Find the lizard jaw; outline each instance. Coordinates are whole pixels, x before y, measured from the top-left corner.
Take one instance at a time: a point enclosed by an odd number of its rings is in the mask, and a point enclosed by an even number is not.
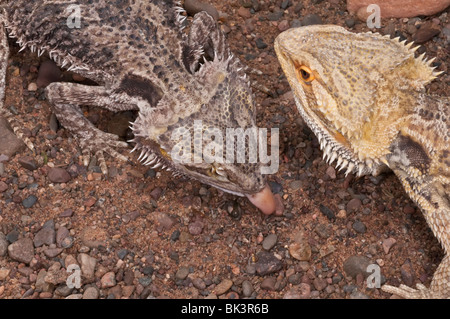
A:
[[[319,142],[321,150],[323,151],[323,157],[326,162],[331,165],[336,159],[336,168],[340,171],[346,169],[345,172],[346,177],[350,173],[355,173],[359,176],[370,174],[378,174],[380,164],[370,159],[359,159],[352,149],[345,147],[342,142],[337,141],[337,135],[342,138],[346,139],[345,135],[341,134],[336,130],[336,135],[329,131],[319,118],[313,119],[311,115],[305,109],[300,101],[294,93],[295,103],[300,114],[308,126],[316,136]]]

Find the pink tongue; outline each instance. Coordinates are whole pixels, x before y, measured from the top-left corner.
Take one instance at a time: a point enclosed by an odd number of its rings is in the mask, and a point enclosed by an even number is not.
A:
[[[274,196],[271,191],[268,185],[266,184],[265,188],[258,193],[249,195],[246,195],[250,202],[262,211],[264,214],[269,215],[273,213],[275,211],[276,207]]]

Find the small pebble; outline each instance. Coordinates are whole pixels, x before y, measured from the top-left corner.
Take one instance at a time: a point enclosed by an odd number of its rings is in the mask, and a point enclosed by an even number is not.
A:
[[[18,159],[19,164],[23,167],[31,171],[36,170],[38,167],[36,162],[32,157],[28,156],[23,156]]]
[[[237,11],[236,14],[245,19],[251,18],[251,13],[249,9],[244,7],[240,7]]]
[[[346,206],[346,210],[349,214],[350,213],[357,211],[362,205],[362,203],[360,199],[358,198],[354,198],[349,201]]]
[[[203,279],[199,278],[194,278],[192,281],[193,286],[198,289],[200,290],[204,290],[206,287],[206,285]]]
[[[37,89],[38,88],[36,83],[34,82],[33,82],[29,84],[27,88],[27,90],[31,92],[35,92]]]
[[[115,273],[111,271],[112,272],[108,272],[102,276],[101,280],[101,288],[108,288],[112,287],[116,285]]]
[[[343,268],[346,274],[352,278],[356,278],[358,274],[363,274],[364,276],[368,275],[367,271],[367,267],[372,263],[367,257],[363,256],[351,256],[345,260],[343,264]]]
[[[178,280],[182,280],[186,279],[186,278],[189,274],[189,268],[187,267],[180,267],[177,271],[175,275],[175,278]]]
[[[292,243],[289,247],[289,252],[292,257],[300,261],[309,261],[311,258],[311,254],[312,254],[310,245],[305,241],[300,243],[296,242]]]
[[[304,26],[320,24],[323,24],[323,22],[319,15],[314,14],[310,14],[308,15],[307,15],[302,19],[301,20],[302,25]]]
[[[314,288],[319,291],[321,291],[325,289],[328,285],[326,279],[322,278],[315,278],[313,281]]]
[[[36,233],[34,238],[33,241],[35,247],[39,247],[43,245],[50,245],[54,243],[55,243],[55,231],[53,228],[47,227],[43,227],[41,230]]]
[[[0,193],[5,192],[8,188],[8,186],[5,182],[1,181],[0,182]]]
[[[188,226],[189,233],[192,235],[197,235],[201,234],[204,226],[203,222],[202,222],[198,220],[197,221],[190,223]]]
[[[82,275],[89,279],[93,279],[94,277],[94,273],[97,262],[95,258],[88,255],[84,253],[80,253],[78,256]]]
[[[391,238],[384,239],[382,243],[383,251],[386,253],[384,254],[388,254],[391,248],[396,242],[396,240],[394,238],[390,237]]]
[[[88,286],[90,287],[86,288],[82,296],[82,299],[98,299],[99,295],[99,292],[97,288],[93,286]]]
[[[352,228],[358,233],[363,234],[366,232],[366,228],[365,224],[358,220],[352,224]]]
[[[22,201],[22,205],[26,208],[31,208],[37,201],[37,197],[34,195],[30,195]]]
[[[2,257],[6,255],[8,244],[8,242],[5,235],[1,232],[0,233],[0,257]]]
[[[276,258],[274,254],[265,251],[261,251],[257,256],[257,261],[255,264],[255,269],[257,273],[261,276],[262,276],[273,273],[278,271],[282,268],[283,264],[278,258]]]
[[[262,245],[263,249],[268,250],[269,250],[273,247],[274,247],[277,241],[277,235],[275,234],[270,234],[263,240]]]
[[[0,281],[2,281],[6,280],[6,279],[10,273],[10,269],[4,268],[0,268]]]
[[[34,252],[33,241],[29,238],[21,238],[23,239],[19,239],[10,245],[8,247],[8,251],[9,257],[13,259],[14,260],[28,264],[30,263],[34,256]]]
[[[274,277],[267,277],[262,281],[260,286],[261,288],[262,289],[272,291],[276,290],[275,286],[276,284],[276,278]]]
[[[246,280],[242,282],[242,292],[245,298],[246,297],[250,297],[252,294],[254,290],[253,286],[250,281]]]
[[[66,209],[58,216],[63,217],[71,217],[73,214],[73,210],[71,209]]]
[[[233,281],[229,279],[224,279],[218,284],[216,286],[214,290],[216,295],[218,296],[223,294],[227,292],[232,286],[233,285]]]
[[[268,46],[264,41],[263,39],[259,38],[258,37],[255,41],[256,46],[257,48],[262,50],[263,49],[267,48]]]
[[[50,168],[47,174],[47,176],[51,182],[56,183],[64,183],[68,182],[71,178],[70,174],[64,169],[62,168],[57,167],[53,167],[51,168]]]

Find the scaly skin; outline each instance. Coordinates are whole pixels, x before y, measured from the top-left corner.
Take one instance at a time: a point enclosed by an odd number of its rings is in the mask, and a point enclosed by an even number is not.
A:
[[[290,29],[280,34],[275,41],[275,49],[281,65],[294,93],[295,102],[300,113],[319,140],[325,156],[330,163],[337,159],[337,166],[349,173],[364,174],[376,174],[387,168],[391,169],[399,178],[407,193],[421,209],[429,226],[442,245],[446,254],[434,275],[430,288],[420,285],[415,289],[403,285],[399,288],[385,285],[382,290],[408,298],[450,298],[450,292],[450,125],[450,101],[448,97],[425,94],[424,86],[438,75],[422,57],[415,58],[411,45],[373,33],[353,34],[338,26],[322,25]]]
[[[107,172],[103,152],[122,160],[127,159],[115,149],[129,146],[116,136],[99,130],[83,116],[79,109],[81,105],[97,106],[115,112],[130,110],[138,111],[137,119],[131,125],[135,138],[131,141],[141,153],[140,160],[146,165],[159,166],[237,195],[246,196],[267,215],[275,210],[274,200],[262,174],[260,163],[239,163],[195,161],[191,158],[191,163],[172,160],[172,151],[181,144],[171,136],[179,129],[184,128],[194,137],[194,121],[201,121],[203,131],[213,128],[218,129],[225,138],[227,128],[256,128],[255,109],[251,88],[240,61],[230,52],[224,36],[211,16],[204,12],[199,12],[188,26],[188,33],[183,30],[186,17],[178,2],[171,0],[126,0],[113,2],[102,0],[43,0],[39,1],[19,0],[0,0],[0,22],[3,36],[5,27],[9,36],[15,38],[22,49],[29,48],[40,55],[47,54],[60,66],[95,81],[99,86],[89,86],[72,83],[52,83],[46,89],[46,95],[59,121],[77,140],[83,151],[86,166],[92,153],[98,158],[103,172]],[[8,53],[7,44],[3,39],[0,49],[1,82],[5,80]],[[189,145],[183,145],[190,156],[194,150],[189,139]]]

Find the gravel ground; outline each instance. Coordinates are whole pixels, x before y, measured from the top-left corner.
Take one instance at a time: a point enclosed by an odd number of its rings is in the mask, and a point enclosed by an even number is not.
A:
[[[9,135],[0,120],[1,151],[0,160],[0,298],[85,298],[217,298],[224,299],[247,298],[391,298],[379,289],[367,287],[365,270],[369,264],[379,265],[381,272],[381,283],[414,285],[419,282],[429,286],[434,271],[443,257],[443,251],[424,220],[420,211],[405,194],[394,175],[386,174],[376,177],[346,177],[323,161],[317,140],[297,113],[288,84],[277,61],[272,44],[277,34],[290,27],[318,23],[337,24],[357,32],[368,31],[366,25],[346,11],[345,2],[337,0],[275,1],[260,0],[224,1],[210,0],[203,6],[216,14],[233,50],[248,66],[262,71],[262,75],[249,75],[253,81],[268,88],[269,92],[255,90],[259,127],[280,127],[280,167],[278,173],[269,176],[271,188],[284,206],[283,217],[264,217],[245,199],[235,197],[194,181],[173,178],[171,174],[137,165],[135,156],[129,153],[130,163],[119,163],[107,158],[110,174],[103,177],[95,160],[86,168],[81,165],[80,152],[64,129],[60,129],[43,94],[43,87],[55,78],[86,83],[82,78],[69,72],[60,73],[46,57],[38,58],[29,52],[18,53],[18,47],[11,41],[12,52],[8,74],[6,107],[17,114],[17,121],[37,148],[35,155]],[[436,58],[434,65],[444,73],[427,88],[430,92],[445,95],[450,81],[448,71],[450,32],[448,10],[429,17],[382,20],[380,32],[423,43],[418,52]],[[134,117],[132,113],[116,114],[85,108],[86,115],[100,128],[127,137],[127,122]],[[80,285],[75,281],[77,271],[82,273]]]

